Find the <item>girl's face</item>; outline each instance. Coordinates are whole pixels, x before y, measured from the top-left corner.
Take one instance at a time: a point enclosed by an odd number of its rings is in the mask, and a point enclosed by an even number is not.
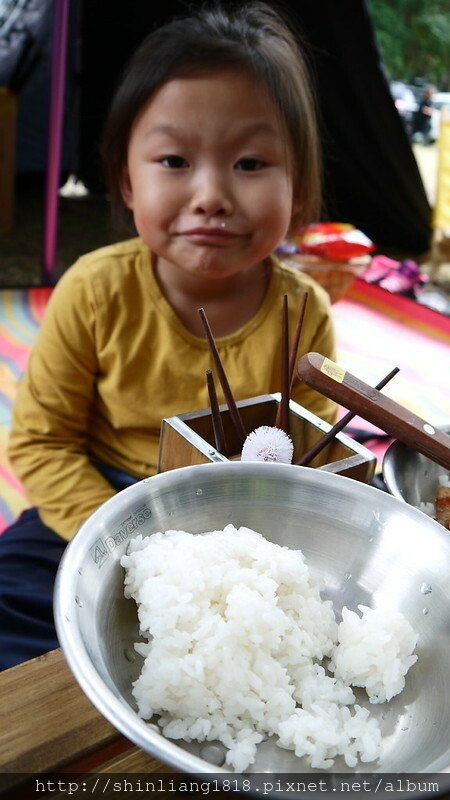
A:
[[[162,86],[144,108],[131,130],[128,152],[128,164],[122,187],[125,203],[133,211],[136,228],[141,237],[158,257],[159,270],[166,264],[191,275],[214,280],[224,279],[257,265],[274,250],[287,233],[293,209],[292,171],[286,137],[275,104],[257,82],[240,71],[228,70],[214,74],[172,79]]]

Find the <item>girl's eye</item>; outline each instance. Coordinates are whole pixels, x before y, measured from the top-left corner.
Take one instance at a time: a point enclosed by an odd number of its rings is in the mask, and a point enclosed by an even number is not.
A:
[[[165,167],[169,169],[181,169],[185,168],[189,165],[186,160],[180,156],[174,155],[169,155],[160,159],[160,163]]]
[[[259,159],[255,158],[242,158],[237,162],[236,169],[244,171],[257,171],[263,169],[266,165],[266,163]]]

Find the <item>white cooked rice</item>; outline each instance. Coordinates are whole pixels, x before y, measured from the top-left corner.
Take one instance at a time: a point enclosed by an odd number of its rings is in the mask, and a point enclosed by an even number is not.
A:
[[[417,639],[402,615],[387,616],[362,607],[362,618],[346,609],[340,627],[335,620],[331,602],[322,600],[300,550],[291,550],[272,543],[254,531],[229,525],[223,530],[194,535],[183,531],[169,531],[131,540],[128,553],[120,560],[126,570],[124,595],[136,599],[140,629],[147,642],[134,645],[145,658],[140,676],[132,687],[141,717],[149,719],[156,715],[165,736],[176,739],[204,741],[220,740],[228,750],[225,763],[241,773],[255,760],[257,744],[273,734],[279,745],[307,758],[312,767],[325,769],[332,766],[336,757],[342,755],[349,767],[379,758],[382,737],[377,721],[356,703],[350,684],[365,687],[372,702],[382,702],[403,689],[405,674],[417,657],[411,655]],[[320,663],[326,657],[331,657],[335,675],[329,675]],[[377,656],[373,653],[374,633],[378,642],[385,641]]]
[[[360,605],[362,616],[344,607],[342,614],[343,618],[338,631],[338,643],[333,651],[330,667],[336,677],[341,679],[346,684],[365,688],[371,703],[382,703],[388,701],[403,690],[405,683],[405,676],[410,668],[417,660],[417,655],[412,655],[417,643],[417,636],[403,615],[398,612],[390,612],[388,618],[385,612]]]

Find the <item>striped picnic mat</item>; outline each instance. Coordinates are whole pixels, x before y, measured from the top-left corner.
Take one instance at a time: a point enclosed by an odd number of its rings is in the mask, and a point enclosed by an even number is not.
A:
[[[12,407],[19,379],[25,369],[31,347],[36,337],[51,290],[50,288],[34,288],[25,290],[5,289],[0,291],[0,532],[26,505],[23,490],[21,485],[14,476],[6,457],[6,444],[10,424]]]
[[[333,305],[333,311],[338,341],[338,362],[350,372],[373,387],[396,366],[401,370],[382,392],[411,411],[434,425],[448,424],[450,417],[450,318],[403,296],[396,295],[357,279],[344,299]],[[350,427],[369,432],[380,433],[379,429],[362,419],[355,416]],[[371,442],[366,445],[377,454],[379,470],[383,455],[390,441]]]

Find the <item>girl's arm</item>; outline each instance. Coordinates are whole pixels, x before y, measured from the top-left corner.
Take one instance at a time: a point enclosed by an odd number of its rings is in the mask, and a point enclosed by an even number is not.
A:
[[[29,360],[27,371],[20,384],[13,415],[13,421],[8,453],[15,472],[24,485],[29,501],[36,506],[44,523],[68,540],[74,535],[82,522],[100,505],[116,492],[92,465],[88,456],[88,433],[89,415],[95,392],[98,369],[96,346],[96,328],[99,310],[88,282],[69,270],[57,286],[52,296],[36,343]]]

